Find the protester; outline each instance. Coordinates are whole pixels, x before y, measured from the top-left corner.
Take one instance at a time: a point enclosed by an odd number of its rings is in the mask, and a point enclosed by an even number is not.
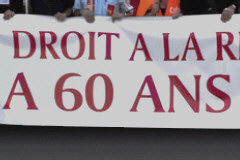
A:
[[[8,20],[12,18],[13,16],[14,18],[15,13],[22,13],[24,12],[23,1],[21,0],[0,0],[0,13],[3,13],[3,19]]]
[[[230,20],[232,16],[235,12],[239,12],[238,9],[239,3],[240,1],[238,0],[193,0],[181,0],[180,6],[183,15],[187,15],[206,14],[213,14],[215,13],[222,14],[221,19],[224,22],[226,22]]]
[[[212,11],[211,7],[209,3],[209,0],[181,0],[180,5],[181,11],[183,15],[193,15],[208,14],[212,12]]]
[[[131,16],[133,15],[133,8],[130,3],[130,0],[118,0],[117,4],[116,5],[114,10],[113,15],[115,14],[116,15]]]
[[[120,19],[129,14],[133,14],[132,13],[133,8],[130,5],[129,1],[123,0],[75,0],[75,3],[73,8],[74,10],[74,15],[77,16],[83,16],[86,20],[87,22],[92,23],[95,21],[95,16],[113,16],[113,20],[115,20]]]
[[[139,3],[139,7],[138,5],[136,15],[139,16],[172,16],[177,13],[180,13],[180,0],[140,0]],[[134,3],[134,4],[138,3],[138,1]],[[132,0],[134,1],[136,0]]]
[[[67,17],[71,16],[72,12],[72,8],[74,3],[74,0],[31,0],[30,2],[30,6],[33,14],[48,15],[52,15],[57,18],[56,19],[60,21],[64,21]]]
[[[123,0],[125,1],[120,1],[117,5],[113,15],[112,14],[112,18],[113,22],[117,20],[120,20],[125,17],[133,16],[133,10],[134,12],[133,8],[130,3],[130,0]]]
[[[136,16],[137,14],[138,9],[140,2],[140,0],[130,0],[130,4],[133,8],[133,16]]]
[[[134,2],[130,2],[134,4],[134,8],[136,13],[136,16],[144,16],[152,10],[152,7],[154,3],[156,0],[131,0]],[[138,7],[137,5],[138,3]]]
[[[221,19],[224,22],[226,22],[230,20],[233,15],[233,14],[238,12],[239,14],[239,4],[240,0],[209,0],[209,2],[211,6],[214,13],[220,13],[222,14]]]

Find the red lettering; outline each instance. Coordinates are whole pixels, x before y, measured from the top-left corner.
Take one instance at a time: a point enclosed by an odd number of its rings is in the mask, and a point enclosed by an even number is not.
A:
[[[107,110],[111,106],[113,99],[113,86],[111,81],[109,77],[105,75],[101,74],[95,74],[97,75],[93,75],[88,81],[86,87],[86,98],[88,105],[93,111],[98,112],[103,112]],[[105,84],[105,97],[106,97],[104,105],[102,108],[103,109],[97,109],[94,103],[93,91],[94,89],[94,83],[96,79],[96,78],[100,77],[104,80]]]
[[[175,61],[179,60],[179,56],[177,56],[174,58],[170,58],[169,43],[169,33],[163,33],[164,45],[164,52],[165,58],[164,56],[164,61]]]
[[[106,35],[106,55],[105,60],[111,60],[112,59],[111,54],[111,48],[112,36],[114,36],[118,38],[120,38],[120,35],[117,33],[110,33],[100,32],[99,34],[98,32],[98,37],[101,37],[102,35]]]
[[[56,85],[55,90],[55,100],[58,107],[64,111],[74,111],[80,108],[82,104],[82,96],[80,92],[76,90],[71,88],[67,89],[63,89],[64,84],[66,80],[72,77],[80,77],[80,75],[78,74],[72,73],[68,73],[70,74],[66,74],[59,79]],[[66,108],[63,102],[63,95],[64,91],[66,93],[71,93],[74,97],[74,106],[70,109]]]
[[[215,60],[223,60],[223,48],[227,54],[230,58],[232,60],[237,60],[237,59],[234,55],[230,48],[229,47],[233,42],[234,38],[233,34],[229,32],[218,32],[216,33],[217,37],[217,59]],[[228,40],[227,44],[221,44],[223,43],[222,40],[222,35],[225,34],[228,36]]]
[[[9,96],[7,100],[6,104],[5,104],[3,109],[10,109],[10,103],[14,95],[15,96],[24,96],[28,105],[27,111],[28,110],[38,110],[38,109],[35,103],[29,88],[27,82],[23,73],[19,73],[16,78],[12,88]],[[15,91],[18,81],[21,86],[23,92],[21,93],[16,93]]]
[[[34,53],[36,49],[36,42],[34,37],[31,33],[24,31],[13,31],[14,45],[15,52],[14,53],[14,58],[18,58],[21,59],[26,58],[30,58]],[[29,39],[30,43],[30,52],[25,56],[20,56],[19,38],[19,34],[21,34],[19,33],[27,35]]]
[[[95,32],[89,32],[89,60],[95,60],[96,59],[95,56]]]
[[[196,53],[198,62],[199,61],[203,61],[204,59],[203,57],[200,49],[196,38],[194,33],[191,33],[188,40],[184,53],[182,60],[185,61],[186,61],[186,57],[189,50],[194,50]],[[190,47],[190,41],[192,41],[193,47]]]
[[[72,60],[76,60],[80,58],[83,54],[85,49],[85,42],[84,38],[80,33],[73,31],[69,32],[68,32],[63,36],[61,44],[63,55],[68,59]],[[67,40],[70,34],[74,34],[77,35],[77,36],[79,40],[79,46],[80,46],[78,55],[75,57],[70,57],[67,50]]]
[[[40,59],[47,59],[46,52],[46,48],[48,48],[48,49],[54,58],[55,59],[60,59],[60,58],[57,54],[52,45],[55,43],[56,43],[57,39],[57,35],[53,32],[40,31],[39,34],[40,32],[40,40],[41,50],[41,54]],[[51,42],[47,44],[46,41],[45,33],[46,34],[50,34],[51,38]]]
[[[138,35],[134,50],[130,59],[130,61],[134,61],[134,58],[136,51],[143,51],[145,55],[145,59],[146,57],[145,61],[152,61],[152,59],[149,52],[144,39],[142,34],[141,33],[139,34]],[[138,44],[140,43],[141,44],[141,48],[138,48]]]
[[[153,112],[165,112],[163,108],[157,91],[155,85],[153,81],[152,76],[147,76],[144,81],[139,92],[132,108],[130,111],[133,112],[137,112],[137,107],[139,102],[141,98],[151,98],[153,102],[155,107],[155,111]],[[143,95],[143,92],[146,85],[148,86],[150,93],[150,95]]]
[[[182,83],[177,76],[169,76],[170,82],[170,107],[169,112],[175,112],[174,107],[174,86],[178,89],[183,96],[194,112],[198,113],[199,112],[200,102],[200,80],[201,76],[197,75],[199,76],[193,76],[195,77],[195,81],[196,87],[195,92],[196,98],[194,99]]]
[[[209,79],[207,83],[207,87],[210,93],[211,93],[220,99],[224,102],[224,106],[223,109],[219,110],[216,110],[212,108],[212,107],[207,104],[207,109],[206,107],[207,112],[215,113],[219,113],[224,112],[230,108],[231,104],[231,97],[225,93],[214,86],[214,84],[213,84],[215,79],[220,78],[226,80],[228,82],[230,82],[230,76],[228,75],[217,75],[213,76]]]

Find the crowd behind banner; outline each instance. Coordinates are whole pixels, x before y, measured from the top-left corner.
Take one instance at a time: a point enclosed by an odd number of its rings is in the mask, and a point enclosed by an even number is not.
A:
[[[234,13],[240,13],[240,0],[0,0],[0,13],[3,13],[3,18],[7,20],[11,19],[15,14],[22,13],[54,16],[58,21],[64,21],[67,17],[76,16],[81,16],[85,18],[87,22],[92,23],[94,22],[96,16],[112,16],[113,21],[123,19],[124,17],[135,16],[171,16],[174,18],[178,18],[184,15],[211,14],[222,14],[221,19],[224,23],[225,22],[229,21]]]

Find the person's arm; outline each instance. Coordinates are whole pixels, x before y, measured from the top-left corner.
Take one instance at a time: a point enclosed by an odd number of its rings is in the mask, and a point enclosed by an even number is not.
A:
[[[65,0],[65,4],[67,7],[67,8],[64,13],[65,13],[67,17],[71,16],[73,12],[72,9],[74,5],[74,0]]]
[[[9,9],[8,9],[4,12],[3,17],[3,19],[6,20],[8,20],[12,18],[13,16],[14,18],[15,12]]]
[[[232,17],[235,12],[236,8],[236,5],[233,4],[223,10],[221,17],[221,21],[225,23],[229,21]]]
[[[172,16],[172,19],[177,19],[183,16],[183,13],[180,11],[175,12]]]
[[[58,12],[53,16],[55,16],[57,20],[62,21],[63,21],[68,17],[72,15],[72,11],[73,3],[74,3],[73,0],[65,0],[64,3],[64,5],[68,8],[63,12]]]
[[[156,0],[153,5],[151,11],[146,14],[145,16],[157,16],[155,15],[159,12],[160,6],[160,0]]]
[[[72,15],[72,8],[67,8],[64,13],[66,14],[66,17],[68,17]]]
[[[73,15],[76,16],[82,16],[83,9],[84,10],[88,9],[87,8],[87,7],[82,0],[75,0],[73,8]]]
[[[112,16],[112,20],[113,22],[117,20],[121,20],[122,18],[127,17],[133,16],[133,8],[130,4],[130,2],[125,0],[126,1],[120,2],[118,3],[115,10],[113,15]]]
[[[15,13],[23,13],[23,0],[10,0],[10,7],[8,7],[8,8],[4,13],[3,18],[6,20],[8,20],[12,18],[13,16],[14,18]]]
[[[89,23],[93,23],[95,21],[95,17],[93,13],[87,8],[86,3],[84,0],[75,0],[74,6],[73,9],[73,15],[76,16],[83,16],[85,20]]]
[[[93,23],[95,21],[95,17],[94,13],[93,13],[88,9],[82,9],[78,11],[77,11],[75,15],[77,14],[83,17],[84,17],[85,20],[89,23]]]
[[[53,16],[55,16],[57,20],[62,21],[63,21],[72,14],[72,8],[70,8],[66,9],[64,12],[60,13],[62,12],[58,12]]]

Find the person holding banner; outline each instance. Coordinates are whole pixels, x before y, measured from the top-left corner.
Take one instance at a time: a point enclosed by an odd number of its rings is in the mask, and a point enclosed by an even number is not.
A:
[[[24,9],[23,4],[23,0],[0,0],[0,13],[3,13],[3,19],[8,20],[12,18],[15,14],[16,13],[23,13],[24,10],[23,7]]]
[[[140,0],[139,3],[139,5],[137,9],[136,16],[173,16],[176,14],[180,13],[180,0]],[[132,0],[134,1],[136,0]]]
[[[74,2],[74,0],[30,0],[30,7],[32,11],[33,14],[48,15],[53,15],[57,20],[62,21],[63,21],[68,17],[72,15],[72,9]]]
[[[221,14],[221,19],[224,23],[225,22],[229,21],[235,12],[240,12],[238,8],[239,8],[240,0],[193,0],[181,0],[180,6],[183,15],[187,15],[206,14],[214,14],[218,13]]]
[[[211,4],[209,0],[181,0],[180,4],[181,12],[184,15],[194,15],[209,14],[213,12],[213,11],[210,4]]]
[[[222,14],[221,17],[222,22],[226,22],[230,20],[234,13],[238,13],[240,12],[239,10],[240,0],[209,0],[209,2],[215,14],[216,13],[220,13]]]
[[[83,16],[86,20],[89,23],[93,23],[95,20],[94,16],[113,16],[113,20],[115,20],[120,19],[129,14],[131,14],[132,9],[133,9],[127,1],[128,0],[75,0],[75,3],[73,8],[75,17],[76,16]]]
[[[132,16],[134,11],[134,8],[131,6],[130,1],[131,0],[126,0],[124,1],[120,1],[117,6],[113,15],[112,14],[112,18],[113,22],[117,20],[121,20],[122,18]]]
[[[130,4],[133,8],[133,16],[136,16],[137,14],[138,7],[140,3],[140,0],[130,0]]]

